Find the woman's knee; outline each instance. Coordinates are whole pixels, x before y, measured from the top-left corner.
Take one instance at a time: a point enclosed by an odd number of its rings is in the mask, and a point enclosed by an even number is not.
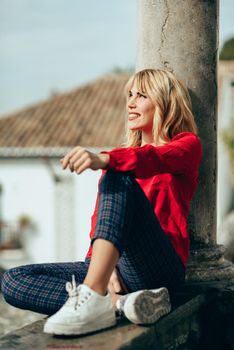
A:
[[[116,189],[116,185],[120,184],[121,186],[124,185],[128,187],[129,185],[131,186],[134,184],[135,180],[135,178],[132,172],[128,171],[122,171],[108,170],[103,176],[99,185],[99,189],[100,191],[110,189]]]
[[[14,268],[7,270],[3,275],[1,281],[1,291],[3,295],[5,300],[9,299],[8,298],[8,297],[12,297],[13,293],[14,295],[16,291],[16,282],[19,277],[20,274],[19,269],[15,268]]]

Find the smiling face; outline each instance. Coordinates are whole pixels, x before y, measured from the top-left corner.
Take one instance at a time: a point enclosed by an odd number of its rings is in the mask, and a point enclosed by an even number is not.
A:
[[[128,128],[131,130],[140,130],[143,132],[149,133],[152,132],[154,115],[155,111],[155,105],[153,102],[145,92],[139,90],[138,85],[137,87],[136,81],[134,81],[128,93],[126,106],[128,114]]]

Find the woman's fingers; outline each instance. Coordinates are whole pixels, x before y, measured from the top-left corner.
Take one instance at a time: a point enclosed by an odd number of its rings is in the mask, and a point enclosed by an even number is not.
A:
[[[75,154],[79,154],[81,147],[78,146],[74,148],[69,152],[60,160],[62,164],[64,170],[65,168],[66,170],[66,168],[70,163],[70,162],[74,156]]]
[[[76,163],[84,152],[87,151],[81,147],[78,146],[73,149],[61,159],[60,160],[61,164],[64,170],[65,169],[66,169],[68,165],[70,169],[72,171],[76,170],[74,168],[74,163]]]
[[[123,291],[119,278],[118,274],[116,270],[117,269],[115,269],[112,274],[110,280],[111,285],[112,283],[112,288],[113,288],[115,293],[119,293]]]
[[[113,293],[114,295],[115,291],[112,284],[111,285],[110,281],[107,288],[112,295]]]
[[[88,151],[80,147],[75,151],[77,152],[75,152],[70,156],[69,161],[70,162],[74,164],[81,158],[81,157],[86,156],[90,153]]]
[[[122,292],[122,288],[119,282],[120,281],[115,281],[113,284],[114,289],[116,293],[118,293]]]
[[[123,281],[117,269],[115,268],[110,278],[108,286],[108,290],[112,293],[129,293],[126,286]]]
[[[77,174],[81,174],[85,169],[89,168],[91,164],[91,160],[89,158],[85,160],[77,167],[75,165],[75,169],[73,170],[75,170]]]
[[[115,294],[116,293],[120,293],[122,291],[119,285],[117,285],[114,283],[110,282],[108,285],[108,289],[111,293]]]
[[[86,154],[84,154],[80,156],[75,158],[74,156],[69,162],[69,166],[71,165],[73,167],[74,171],[77,171],[82,164],[87,160],[87,158]]]

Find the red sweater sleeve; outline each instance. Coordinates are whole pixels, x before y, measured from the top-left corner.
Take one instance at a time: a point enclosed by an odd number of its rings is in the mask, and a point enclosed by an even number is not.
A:
[[[195,176],[202,157],[202,146],[198,137],[193,132],[183,132],[176,135],[169,144],[162,146],[155,146],[147,144],[141,147],[116,148],[110,151],[99,152],[109,154],[110,160],[107,169],[111,169],[119,171],[132,171],[137,178],[147,178],[161,173],[184,174]]]

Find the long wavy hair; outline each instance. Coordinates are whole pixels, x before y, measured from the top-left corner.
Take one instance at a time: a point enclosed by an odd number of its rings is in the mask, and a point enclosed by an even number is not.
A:
[[[155,145],[162,145],[166,144],[177,134],[184,131],[188,131],[197,134],[198,130],[192,111],[192,105],[190,96],[188,90],[182,81],[176,78],[174,74],[166,70],[156,69],[145,69],[132,75],[125,86],[125,95],[127,97],[135,81],[139,92],[144,93],[154,102],[156,107],[153,122],[153,127],[152,132]],[[125,132],[125,139],[121,146],[130,147],[141,146],[142,136],[142,130],[128,130],[128,123],[126,117]]]

